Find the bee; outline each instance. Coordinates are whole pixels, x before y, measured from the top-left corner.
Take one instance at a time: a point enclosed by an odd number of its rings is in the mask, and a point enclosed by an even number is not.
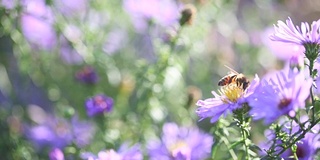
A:
[[[233,84],[232,83],[237,85],[238,87],[242,87],[243,91],[244,90],[248,87],[250,82],[249,81],[242,73],[239,73],[227,66],[224,67],[227,67],[230,71],[231,72],[227,75],[221,78],[218,83],[219,86],[224,86],[229,84]]]

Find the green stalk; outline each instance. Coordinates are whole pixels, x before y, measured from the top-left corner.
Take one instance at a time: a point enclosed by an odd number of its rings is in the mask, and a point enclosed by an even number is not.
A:
[[[315,104],[313,92],[312,87],[310,89],[310,95],[312,103],[311,114],[311,119],[313,123],[315,119],[315,111],[314,107],[315,109]],[[313,71],[314,61],[312,60],[310,60],[309,71],[311,77],[313,78]]]
[[[296,155],[297,147],[298,146],[294,145],[291,147],[293,153],[294,159],[295,160],[299,160],[297,154]]]
[[[249,121],[250,123],[250,118],[246,117],[245,117],[249,109],[245,104],[242,108],[235,111],[234,112],[235,120],[237,121],[237,125],[240,129],[240,133],[242,138],[241,142],[242,141],[245,153],[245,158],[246,160],[250,160],[251,158],[249,152],[249,145],[247,140],[249,136],[249,132],[248,134],[250,128],[248,126]]]
[[[229,152],[233,160],[238,160],[238,159],[237,155],[236,155],[234,150],[231,148],[229,148],[231,145],[229,141],[224,135],[223,133],[222,135],[220,130],[218,130],[215,132],[216,133],[212,135],[215,137],[219,137],[221,141],[225,144],[228,149]],[[214,147],[212,147],[211,154],[212,152],[211,158],[214,159],[215,159],[215,154],[213,152]],[[225,129],[224,127],[226,126],[224,126],[220,128]]]
[[[228,149],[229,152],[233,160],[238,160],[238,159],[233,149]],[[230,143],[226,137],[221,137],[222,141],[224,142],[227,147],[230,146]]]
[[[242,119],[241,121],[245,123],[243,123],[241,124],[240,127],[241,130],[240,130],[242,137],[242,139],[245,151],[246,157],[245,159],[248,160],[250,160],[249,149],[249,145],[247,144],[247,140],[248,136],[245,130],[244,126],[246,122],[244,121],[243,117],[243,113],[242,115]]]

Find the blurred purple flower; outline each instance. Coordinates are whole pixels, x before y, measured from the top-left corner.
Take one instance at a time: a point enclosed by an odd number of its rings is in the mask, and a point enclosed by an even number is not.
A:
[[[29,14],[33,16],[37,17],[44,20],[49,23],[53,23],[54,22],[54,18],[53,13],[50,7],[46,5],[46,1],[44,0],[23,0],[22,2],[21,0],[22,10],[23,8],[23,13]]]
[[[64,160],[64,155],[62,151],[58,148],[55,148],[51,150],[49,154],[49,159],[52,160]]]
[[[21,24],[22,32],[25,37],[32,47],[36,49],[40,49],[49,50],[53,48],[56,44],[56,35],[55,30],[53,26],[53,17],[52,12],[48,6],[47,7],[44,0],[27,0],[22,3],[23,9],[23,13],[21,17]]]
[[[104,112],[111,112],[111,111],[113,107],[113,99],[102,94],[99,94],[95,96],[87,99],[85,105],[87,111],[87,115],[91,117]]]
[[[33,48],[38,49],[42,49],[47,50],[51,49],[55,46],[56,42],[56,37],[55,32],[51,24],[49,24],[46,22],[36,17],[30,15],[24,14],[26,15],[22,15],[21,20],[22,30],[23,34]]]
[[[178,22],[180,16],[179,5],[178,3],[172,0],[125,0],[123,5],[125,10],[129,13],[133,20],[133,22],[135,26],[138,31],[142,31],[147,28],[149,21],[154,21],[155,23],[160,25],[166,27]]]
[[[52,118],[48,118],[47,121],[42,124],[38,125],[28,128],[27,135],[28,138],[38,147],[49,146],[53,147],[62,148],[66,146],[72,142],[72,131],[71,126],[66,120],[62,119]]]
[[[232,84],[222,87],[220,91],[221,95],[218,95],[215,91],[211,91],[215,98],[211,98],[204,100],[200,100],[195,104],[200,107],[196,110],[196,112],[200,118],[200,120],[202,120],[206,118],[211,117],[210,123],[214,123],[223,115],[227,116],[226,115],[230,112],[237,109],[242,107],[242,105],[248,100],[246,100],[248,96],[253,94],[255,88],[259,82],[259,78],[257,75],[254,80],[252,82],[253,85],[251,85],[245,90],[235,84]]]
[[[54,4],[57,9],[63,14],[66,16],[70,16],[77,15],[81,13],[85,13],[86,10],[88,5],[88,0],[54,0]]]
[[[64,37],[60,37],[59,42],[60,40],[60,56],[63,61],[68,64],[79,64],[83,62],[83,57],[76,51],[68,40]]]
[[[71,120],[72,129],[73,137],[73,142],[80,148],[82,148],[86,146],[90,143],[93,138],[95,134],[95,126],[91,123],[87,121],[79,121],[78,117],[76,116],[74,116]]]
[[[257,87],[252,95],[248,98],[248,102],[251,107],[250,113],[253,117],[254,120],[256,120],[264,118],[267,125],[273,122],[283,115],[295,116],[295,112],[300,108],[303,108],[305,105],[305,101],[309,95],[309,90],[312,84],[312,79],[306,79],[303,73],[289,70],[289,72],[285,71],[281,71],[277,72],[270,78],[264,78]]]
[[[127,144],[123,144],[117,152],[112,149],[108,150],[100,151],[97,156],[91,153],[85,152],[87,153],[82,153],[81,156],[82,159],[91,160],[142,160],[143,158],[143,156],[140,150],[140,145],[137,145],[137,144],[129,148]]]
[[[148,149],[150,160],[159,160],[157,159],[166,160],[194,160],[205,159],[209,157],[211,149],[213,142],[213,137],[210,135],[203,132],[196,128],[188,128],[176,126],[178,125],[174,123],[166,123],[163,127],[163,134],[160,141],[150,141],[148,144]]]
[[[69,122],[64,119],[54,118],[48,118],[43,124],[35,125],[37,126],[28,127],[26,135],[35,145],[37,147],[49,146],[53,147],[62,148],[69,145],[73,142],[79,147],[83,147],[88,144],[89,144],[93,136],[95,129],[93,125],[88,122],[80,122],[77,117],[73,117],[72,122]]]
[[[279,41],[272,41],[269,36],[274,32],[273,29],[274,28],[267,28],[261,36],[261,38],[263,43],[271,52],[273,54],[278,58],[282,60],[290,60],[292,56],[293,57],[296,57],[303,56],[305,50],[303,46],[295,44],[281,42]]]
[[[124,30],[122,30],[118,29],[120,30],[115,30],[110,32],[107,37],[106,41],[103,46],[103,51],[110,55],[116,52],[120,49],[126,46],[127,40],[128,35],[127,34]]]
[[[86,84],[94,84],[98,82],[99,78],[96,72],[93,67],[88,66],[86,66],[84,67],[75,74],[75,78],[79,81]]]
[[[297,27],[299,26],[294,26],[294,25],[290,17],[289,16],[285,23],[281,21],[278,21],[277,27],[275,24],[275,32],[274,34],[270,36],[271,40],[283,42],[287,43],[291,43],[299,45],[309,44],[313,44],[314,43],[319,44],[320,42],[320,20],[312,22],[311,26],[311,28],[307,22],[302,22],[301,24],[301,28]]]
[[[1,0],[1,6],[2,6],[7,9],[10,10],[16,7],[16,5],[17,5],[15,0]]]

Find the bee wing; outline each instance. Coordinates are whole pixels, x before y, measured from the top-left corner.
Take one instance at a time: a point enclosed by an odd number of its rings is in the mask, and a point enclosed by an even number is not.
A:
[[[230,72],[238,75],[239,73],[230,67],[226,65],[223,65],[230,70]]]

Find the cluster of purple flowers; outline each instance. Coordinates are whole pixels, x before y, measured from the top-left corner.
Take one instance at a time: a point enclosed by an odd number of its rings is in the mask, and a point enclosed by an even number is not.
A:
[[[143,155],[140,149],[140,145],[137,144],[130,147],[129,148],[128,144],[124,143],[119,149],[118,151],[112,150],[114,149],[104,150],[100,151],[97,155],[88,152],[86,153],[82,153],[81,157],[82,159],[91,160],[141,160],[143,159]]]
[[[149,159],[154,160],[162,159],[165,160],[198,160],[208,158],[211,150],[211,145],[213,144],[213,140],[212,136],[202,132],[196,128],[192,128],[180,127],[174,123],[166,123],[163,127],[163,134],[160,140],[150,140],[147,147]],[[81,157],[84,159],[93,160],[143,160],[143,155],[140,148],[140,145],[137,144],[129,148],[125,142],[118,151],[112,149],[106,150],[101,151],[96,155],[92,153],[82,153]]]
[[[212,94],[216,97],[203,100],[199,100],[197,103],[198,108],[196,112],[201,119],[211,117],[211,122],[213,123],[217,121],[221,115],[225,115],[229,112],[242,107],[242,105],[247,103],[251,108],[250,115],[256,120],[265,118],[265,123],[269,124],[273,122],[283,115],[295,116],[296,111],[305,107],[305,102],[309,96],[313,80],[310,76],[305,76],[305,72],[299,71],[293,66],[292,68],[283,70],[267,76],[261,80],[256,76],[247,89],[243,90],[241,87],[234,83],[229,84],[221,88],[220,95],[213,91]],[[290,18],[287,21],[287,25],[280,21],[278,23],[278,27],[275,27],[275,32],[270,38],[277,41],[302,45],[302,46],[309,43],[319,45],[320,41],[319,35],[320,29],[320,21],[314,22],[312,23],[311,30],[307,23],[302,23],[301,28],[294,26]],[[297,58],[296,61],[300,61]]]
[[[300,27],[293,24],[292,20],[288,18],[285,23],[280,21],[274,26],[275,32],[269,37],[272,40],[298,47],[293,54],[288,54],[290,66],[274,73],[260,78],[257,74],[246,88],[237,81],[222,86],[218,92],[212,91],[214,97],[197,101],[197,107],[196,113],[201,119],[210,118],[211,123],[217,122],[222,116],[226,117],[229,114],[247,105],[250,109],[248,113],[253,120],[263,120],[267,126],[286,116],[292,118],[296,116],[298,111],[306,108],[306,102],[310,97],[310,93],[315,90],[320,94],[320,75],[309,73],[320,69],[320,61],[318,57],[320,42],[320,20],[312,22],[311,26],[307,23],[301,23]],[[151,160],[197,160],[209,158],[214,140],[212,136],[196,128],[181,127],[174,123],[164,123],[161,138],[148,141],[145,155],[139,143],[130,147],[125,142],[118,150],[112,149],[102,150],[96,154],[88,152],[83,152],[80,158],[90,160],[142,160],[146,155]],[[62,36],[57,35],[55,23],[56,18],[52,9],[57,9],[66,16],[72,16],[76,13],[80,14],[87,8],[88,2],[84,0],[77,1],[71,0],[55,0],[54,4],[57,8],[49,7],[45,0],[26,0],[20,3],[22,12],[20,19],[22,34],[35,50],[51,50],[59,45],[61,55],[66,63],[81,63],[83,59],[82,55],[73,48],[74,38],[66,33]],[[45,146],[50,148],[49,159],[54,160],[65,160],[63,149],[67,146],[74,145],[79,148],[83,148],[89,144],[95,135],[95,126],[88,121],[80,121],[76,115],[70,120],[59,118],[53,116],[46,119],[39,124],[26,127],[25,135],[39,150]],[[163,27],[173,26],[179,23],[181,4],[173,0],[123,0],[123,8],[130,14],[137,31],[145,31],[150,23],[153,22]],[[316,133],[320,133],[320,125],[313,127],[314,132],[308,132],[297,144],[297,149],[296,153],[299,159],[310,160],[320,147],[320,136]],[[110,97],[103,94],[98,94],[85,100],[86,115],[92,117],[112,112],[114,108],[114,100]],[[99,78],[93,67],[85,66],[75,74],[75,78],[79,81],[86,84],[94,84],[98,82]],[[289,135],[302,128],[299,124],[290,123],[290,130],[284,129]],[[301,70],[300,66],[307,57],[306,65],[313,67],[309,71]],[[293,151],[289,149],[282,153],[281,157],[285,159],[293,155]],[[9,9],[14,8],[16,4],[9,1],[0,2]],[[105,45],[104,49],[108,52],[112,53],[117,51],[117,47],[113,48]],[[308,59],[315,56],[310,54],[310,46],[318,49],[314,59]],[[275,136],[273,132],[268,138],[270,142]],[[306,120],[302,120],[301,124],[310,125]],[[285,122],[282,126],[289,126]],[[279,140],[279,144],[285,143]]]
[[[59,148],[63,148],[73,143],[77,145],[77,147],[81,148],[89,144],[95,132],[95,128],[93,124],[89,122],[85,121],[79,121],[77,117],[72,118],[71,122],[65,119],[52,117],[48,117],[45,121],[40,124],[33,126],[27,127],[26,134],[27,138],[31,140],[37,148],[41,149],[43,147]]]
[[[61,57],[66,63],[77,63],[82,62],[82,58],[80,54],[75,50],[70,42],[66,38],[61,35],[57,34],[57,30],[56,26],[57,20],[54,10],[55,11],[56,8],[65,16],[69,17],[76,14],[82,13],[87,7],[88,3],[84,0],[79,1],[71,0],[55,0],[53,4],[55,7],[48,5],[45,0],[26,0],[22,1],[1,1],[2,4],[6,9],[11,10],[21,8],[21,14],[19,17],[19,22],[21,26],[21,33],[29,43],[31,48],[36,51],[48,51],[53,52],[56,47],[60,47]],[[76,3],[78,5],[73,5]]]
[[[311,93],[314,88],[318,90],[319,77],[318,74],[310,73],[314,69],[319,67],[318,58],[320,42],[320,20],[313,22],[310,27],[308,23],[302,23],[300,29],[298,26],[294,26],[292,21],[289,17],[285,23],[279,20],[274,33],[270,36],[271,40],[276,41],[290,45],[304,48],[293,54],[288,58],[290,66],[284,69],[265,76],[261,80],[256,76],[248,88],[244,89],[239,86],[238,82],[230,83],[220,88],[220,95],[213,91],[214,98],[210,98],[205,100],[200,100],[195,104],[199,106],[196,112],[201,120],[205,118],[211,118],[211,123],[215,123],[220,117],[238,109],[246,105],[250,106],[249,115],[254,120],[264,119],[265,124],[268,125],[274,122],[283,116],[287,116],[290,118],[294,118],[299,110],[306,110],[306,105]],[[308,132],[302,140],[297,145],[297,149],[296,153],[299,159],[311,159],[319,147],[319,135]],[[292,150],[287,150],[280,156],[288,157],[293,155]],[[309,70],[303,70],[303,58],[307,59],[305,63]],[[297,131],[300,126],[296,124],[292,132]],[[313,127],[314,130],[320,127]],[[319,130],[315,132],[313,133],[319,133]],[[270,140],[276,137],[272,136]]]

